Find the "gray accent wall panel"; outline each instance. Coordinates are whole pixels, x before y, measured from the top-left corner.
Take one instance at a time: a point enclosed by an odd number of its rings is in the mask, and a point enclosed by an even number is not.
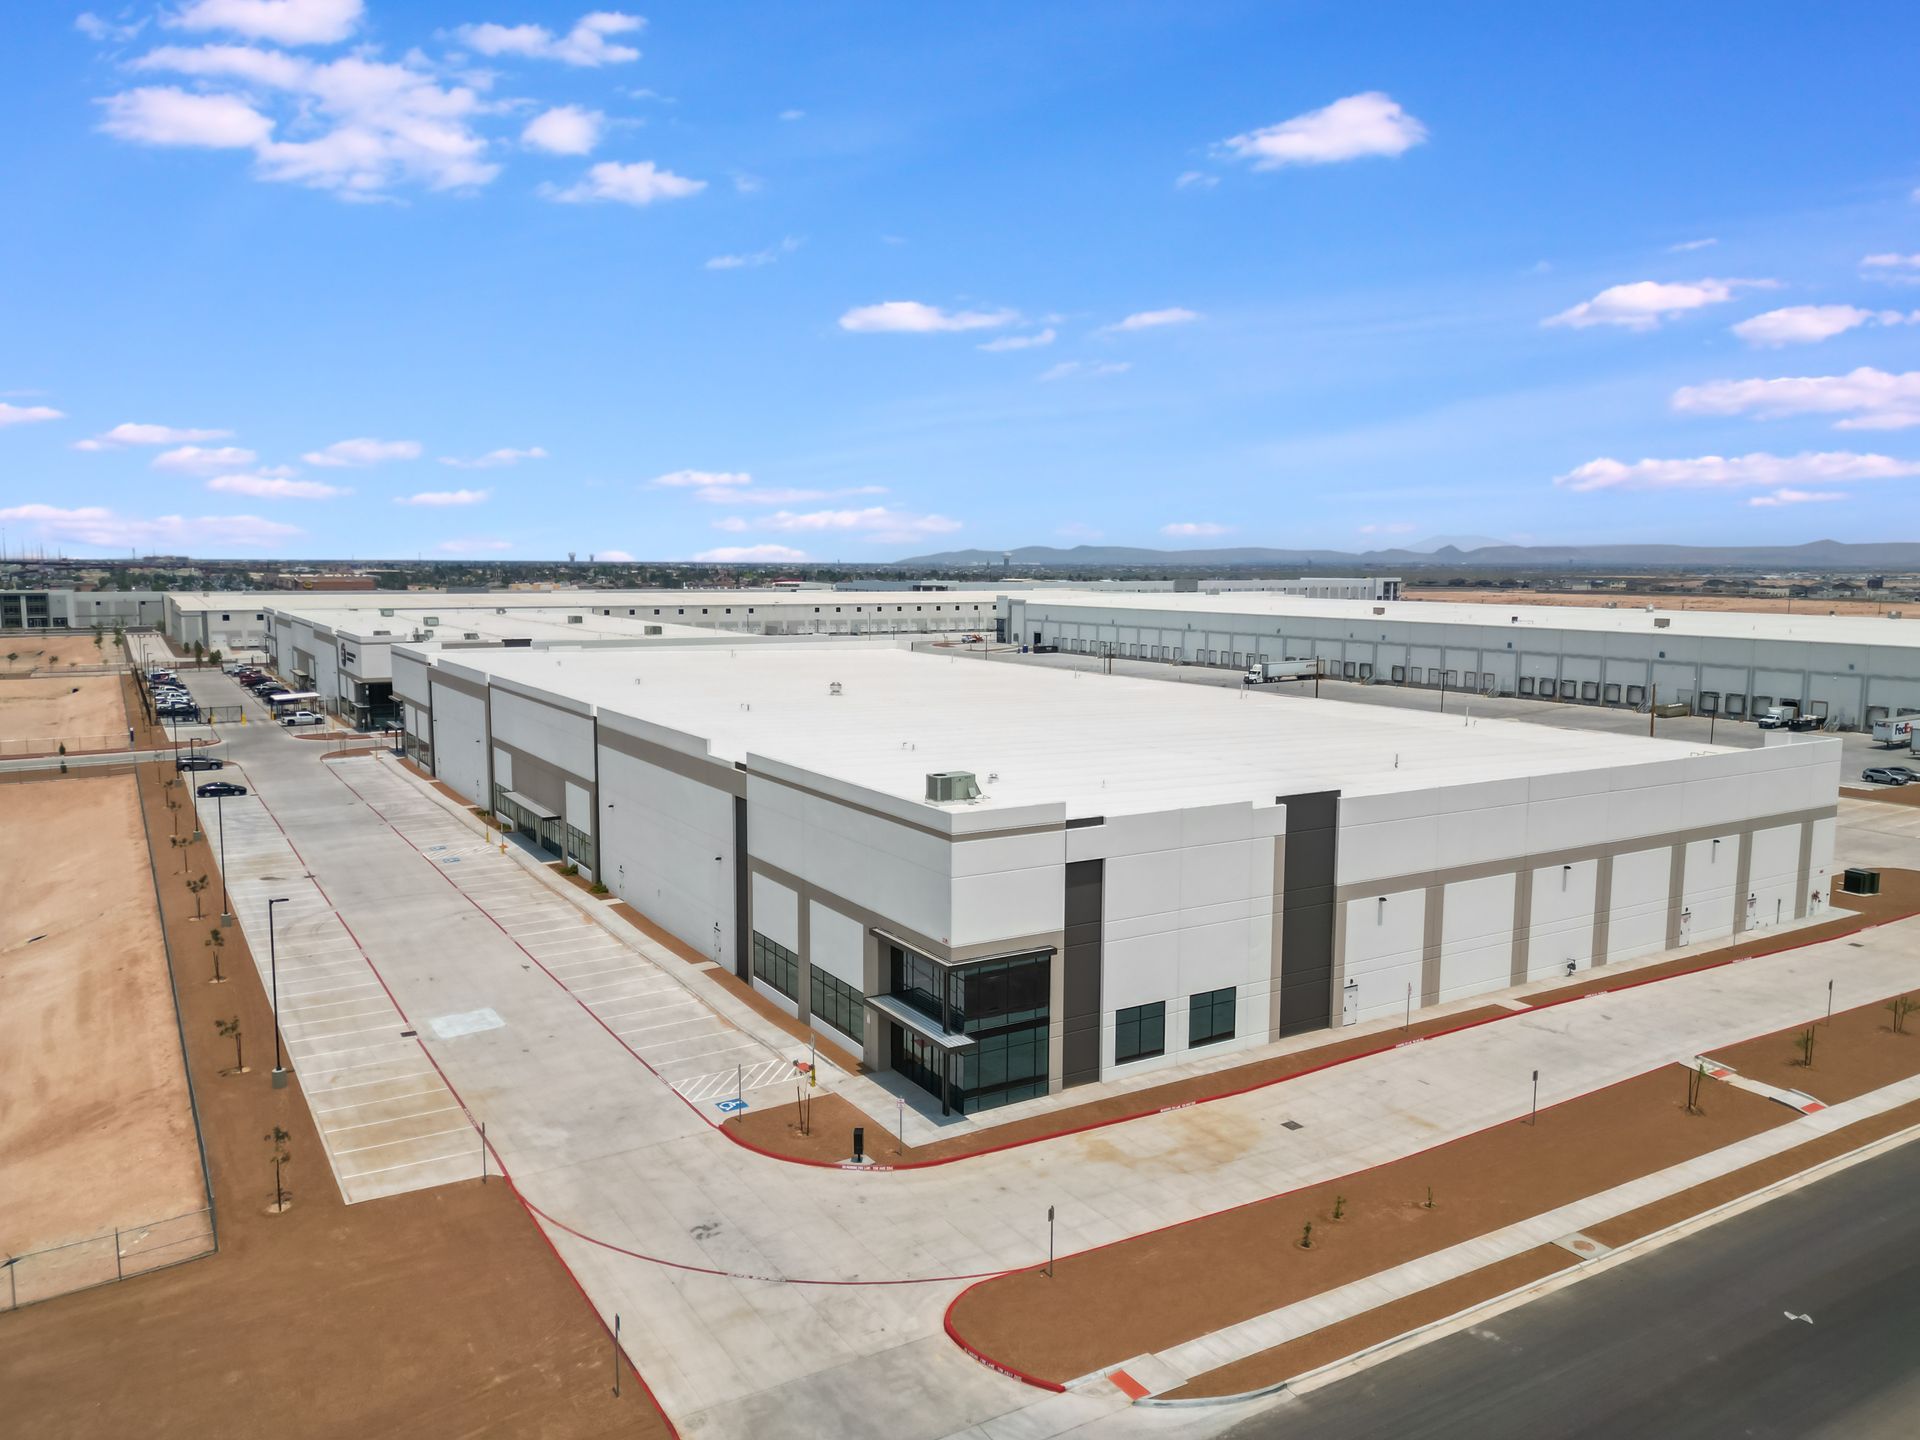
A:
[[[1335,993],[1334,940],[1337,903],[1335,890],[1340,791],[1331,790],[1275,797],[1287,807],[1281,930],[1282,967],[1279,1033],[1286,1035],[1330,1026],[1338,1002]]]
[[[750,915],[751,893],[749,863],[747,799],[742,795],[736,795],[733,802],[734,822],[734,867],[735,964],[737,977],[751,985],[751,926]],[[798,903],[805,905],[804,895]]]
[[[1060,1069],[1064,1087],[1097,1081],[1100,1077],[1102,1018],[1102,938],[1104,907],[1104,860],[1070,861],[1065,867],[1062,1016],[1063,1042]]]

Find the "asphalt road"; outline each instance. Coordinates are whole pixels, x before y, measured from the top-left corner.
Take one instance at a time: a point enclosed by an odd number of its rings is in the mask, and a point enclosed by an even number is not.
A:
[[[1908,1144],[1670,1246],[1293,1401],[1228,1433],[1237,1440],[1377,1440],[1385,1438],[1500,1440],[1510,1437],[1660,1437],[1905,1440],[1920,1434],[1920,1162],[1920,1145]]]

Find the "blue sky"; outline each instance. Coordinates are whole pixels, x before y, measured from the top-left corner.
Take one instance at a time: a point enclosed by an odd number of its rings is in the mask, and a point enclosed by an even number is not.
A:
[[[1920,9],[1913,5],[1163,4],[673,4],[597,12],[542,0],[195,0],[116,5],[43,0],[14,14],[0,68],[0,122],[12,140],[0,230],[0,519],[10,548],[260,555],[876,559],[979,544],[1383,546],[1461,532],[1532,542],[1913,539],[1908,500],[1920,471]]]

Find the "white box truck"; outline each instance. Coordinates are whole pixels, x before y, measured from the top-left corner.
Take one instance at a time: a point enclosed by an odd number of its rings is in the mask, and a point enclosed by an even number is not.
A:
[[[1920,719],[1920,714],[1906,712],[1893,715],[1875,722],[1872,729],[1872,737],[1876,743],[1892,748],[1912,744],[1915,721]]]

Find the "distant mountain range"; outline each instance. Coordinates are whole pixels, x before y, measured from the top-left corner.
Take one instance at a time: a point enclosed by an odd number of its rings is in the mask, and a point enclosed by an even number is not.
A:
[[[1692,546],[1651,544],[1524,546],[1492,542],[1464,549],[1454,542],[1482,537],[1438,537],[1421,545],[1357,552],[1326,549],[1284,549],[1249,547],[1174,550],[1088,545],[1071,547],[1023,546],[1009,551],[970,549],[915,556],[893,562],[904,569],[991,568],[1097,569],[1134,566],[1220,569],[1254,567],[1317,568],[1361,567],[1368,568],[1604,569],[1649,568],[1802,571],[1920,570],[1920,542],[1851,543],[1822,540],[1795,546]]]

